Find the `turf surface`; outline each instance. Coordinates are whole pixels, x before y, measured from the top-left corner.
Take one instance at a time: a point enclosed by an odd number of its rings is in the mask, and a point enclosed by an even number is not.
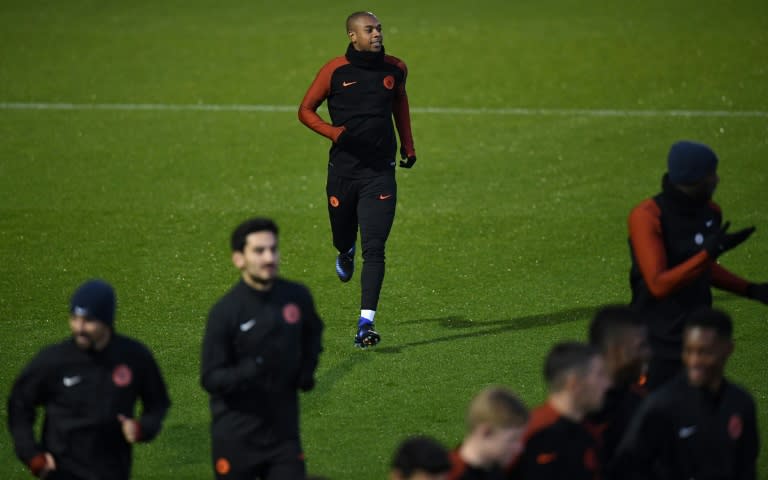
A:
[[[0,7],[0,395],[5,403],[12,380],[37,349],[67,335],[66,304],[74,287],[89,276],[105,277],[118,288],[118,329],[151,345],[167,379],[174,404],[159,439],[135,449],[135,479],[210,479],[207,397],[198,384],[200,341],[208,308],[237,278],[226,251],[229,232],[241,220],[254,214],[273,216],[282,228],[283,275],[308,284],[327,326],[316,391],[302,397],[302,425],[309,472],[334,478],[384,478],[394,445],[407,435],[426,432],[450,446],[460,442],[464,409],[471,395],[487,384],[507,384],[533,406],[545,397],[540,373],[543,356],[555,340],[584,338],[587,319],[599,305],[629,300],[625,217],[634,204],[657,192],[668,145],[683,137],[708,142],[720,154],[722,183],[716,197],[734,226],[758,225],[750,242],[723,257],[722,264],[752,280],[768,280],[768,167],[768,3],[755,0],[730,2],[650,1],[635,5],[606,1],[476,2],[452,5],[441,2],[304,2],[187,1],[131,2],[1,0]],[[299,124],[294,110],[321,64],[345,50],[343,18],[358,8],[372,8],[384,23],[387,50],[408,62],[412,120],[419,160],[413,171],[399,171],[399,209],[388,247],[388,268],[377,323],[384,340],[374,352],[352,349],[360,276],[344,286],[335,278],[324,194],[327,141]],[[722,293],[715,302],[736,317],[736,348],[728,373],[756,396],[764,440],[768,423],[768,383],[764,361],[768,307]],[[29,478],[13,454],[7,429],[0,436],[0,479]],[[178,106],[219,105],[223,110],[178,110]],[[264,106],[262,111],[236,111],[231,105]],[[768,455],[760,458],[761,474],[768,475]]]

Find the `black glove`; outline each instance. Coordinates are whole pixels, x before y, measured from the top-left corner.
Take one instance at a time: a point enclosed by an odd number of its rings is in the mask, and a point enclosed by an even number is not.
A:
[[[399,163],[400,167],[405,168],[411,168],[415,163],[417,159],[415,155],[408,156],[404,146],[401,146],[400,150],[400,154],[402,159]]]
[[[301,391],[305,392],[309,391],[313,389],[315,385],[315,381],[314,376],[312,372],[303,372],[299,375],[298,382],[298,387]]]
[[[765,304],[768,304],[768,283],[762,283],[760,284],[751,284],[748,288],[747,293],[749,298],[759,301]]]
[[[726,233],[730,226],[730,222],[725,222],[717,232],[704,240],[703,247],[709,254],[711,258],[715,259],[727,251],[736,247],[748,239],[751,234],[755,231],[755,227],[749,227],[733,233]]]

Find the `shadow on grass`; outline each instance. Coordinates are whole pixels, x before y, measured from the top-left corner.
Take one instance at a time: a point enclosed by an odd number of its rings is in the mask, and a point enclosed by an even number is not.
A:
[[[337,382],[352,370],[355,365],[365,363],[371,360],[370,356],[362,354],[357,354],[362,352],[351,352],[354,354],[330,368],[317,377],[317,383],[314,392],[321,395],[326,393],[333,389]]]
[[[435,318],[412,320],[402,323],[409,324],[436,325],[443,329],[456,331],[461,329],[465,331],[402,344],[375,348],[374,352],[382,354],[400,354],[404,348],[414,347],[469,338],[488,336],[511,331],[528,329],[533,327],[548,326],[579,320],[591,318],[594,312],[602,306],[591,306],[569,309],[557,312],[532,315],[510,319],[487,321],[472,321],[460,316],[451,316]]]

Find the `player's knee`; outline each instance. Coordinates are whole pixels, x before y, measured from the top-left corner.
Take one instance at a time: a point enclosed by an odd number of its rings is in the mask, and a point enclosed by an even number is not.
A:
[[[385,241],[378,239],[366,241],[363,245],[363,251],[362,253],[364,261],[369,262],[373,261],[374,262],[378,261],[383,262],[385,258]]]

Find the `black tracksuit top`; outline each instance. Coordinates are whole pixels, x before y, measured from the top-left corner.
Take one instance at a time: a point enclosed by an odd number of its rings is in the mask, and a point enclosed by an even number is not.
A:
[[[310,292],[303,285],[278,278],[269,291],[257,291],[241,280],[213,306],[210,312],[202,347],[201,378],[203,387],[210,395],[213,438],[242,439],[252,446],[268,447],[285,440],[299,439],[298,395],[297,390],[301,378],[311,377],[314,373],[321,350],[322,321],[316,312]]]
[[[68,472],[85,480],[129,479],[131,467],[131,445],[124,440],[118,414],[134,419],[136,402],[140,399],[142,404],[142,415],[138,419],[140,426],[140,441],[149,441],[158,434],[170,404],[167,390],[159,369],[150,351],[138,341],[114,333],[106,348],[99,352],[80,350],[72,338],[45,348],[26,366],[14,384],[8,403],[8,421],[18,457],[26,464],[39,453],[49,452],[54,456],[58,470]],[[33,430],[36,407],[41,405],[46,409],[41,443],[35,442]]]
[[[321,68],[305,96],[299,109],[299,120],[316,132],[334,141],[329,151],[329,173],[339,177],[366,178],[383,175],[394,175],[397,141],[393,124],[393,115],[403,148],[409,156],[415,154],[411,130],[408,100],[405,88],[407,68],[402,60],[381,52],[357,52],[350,43],[345,56],[334,58]],[[355,135],[371,147],[362,152],[344,149],[336,143],[344,130]],[[325,122],[316,112],[317,108],[326,100],[332,123]]]
[[[637,479],[754,480],[759,443],[756,422],[755,406],[752,398],[745,390],[724,380],[717,393],[688,385],[686,374],[681,374],[648,397],[633,420],[617,452],[613,468],[614,478]]]

